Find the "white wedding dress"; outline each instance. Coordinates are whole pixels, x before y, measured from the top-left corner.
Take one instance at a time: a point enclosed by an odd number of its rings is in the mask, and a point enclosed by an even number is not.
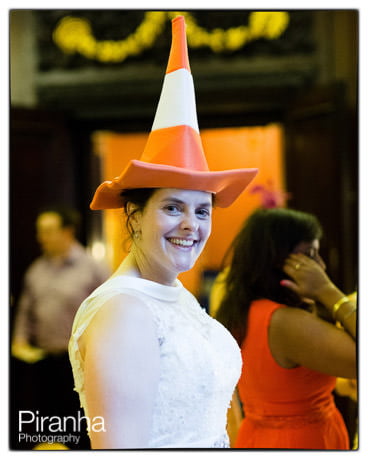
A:
[[[111,278],[94,291],[82,304],[76,315],[69,345],[69,353],[75,381],[75,390],[79,393],[81,404],[88,417],[88,411],[84,391],[84,364],[78,348],[78,341],[97,311],[113,296],[124,293],[138,297],[146,304],[154,318],[160,350],[160,378],[155,402],[152,429],[148,448],[215,448],[230,447],[226,430],[227,412],[235,386],[240,376],[242,363],[239,349],[234,339],[226,329],[203,310],[193,295],[178,281],[174,288],[143,279],[121,275]]]

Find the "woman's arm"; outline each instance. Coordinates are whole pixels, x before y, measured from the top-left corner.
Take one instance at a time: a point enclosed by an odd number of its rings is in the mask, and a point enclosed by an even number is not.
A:
[[[243,412],[242,406],[240,401],[237,388],[236,388],[233,395],[230,406],[227,413],[227,430],[229,437],[230,443],[230,447],[234,447],[238,431],[242,421],[244,417]]]
[[[309,312],[295,308],[283,308],[276,311],[271,318],[269,333],[269,342],[272,354],[278,363],[284,367],[289,368],[299,365],[334,376],[349,378],[356,378],[356,346],[355,342],[356,324],[356,317],[355,304],[348,299],[344,299],[344,294],[333,284],[321,266],[313,260],[302,254],[291,254],[285,263],[284,270],[293,280],[283,280],[282,284],[292,289],[301,296],[313,299],[321,303],[331,313],[333,317],[341,322],[344,329],[337,327]]]
[[[312,313],[296,308],[285,307],[278,310],[272,315],[269,331],[269,343],[271,351],[276,361],[285,368],[291,368],[297,366],[303,366],[329,375],[348,378],[356,378],[356,344],[350,335],[345,331],[321,319]]]
[[[159,348],[153,319],[148,309],[137,299],[131,296],[120,295],[115,297],[100,309],[83,335],[82,351],[84,349],[85,383],[86,400],[90,421],[95,417],[103,417],[105,431],[90,431],[92,449],[147,448],[152,426],[152,415],[155,395],[157,390],[159,375]]]

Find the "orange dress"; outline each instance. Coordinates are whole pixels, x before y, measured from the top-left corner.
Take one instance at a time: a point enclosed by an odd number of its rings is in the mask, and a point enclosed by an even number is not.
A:
[[[337,378],[299,366],[292,369],[285,369],[278,365],[272,356],[268,343],[268,329],[272,313],[283,306],[268,300],[257,300],[252,303],[249,313],[247,335],[242,345],[243,369],[238,385],[239,395],[243,405],[245,416],[239,429],[235,444],[235,448],[304,449],[330,449],[349,450],[349,438],[343,418],[335,405],[332,393]]]

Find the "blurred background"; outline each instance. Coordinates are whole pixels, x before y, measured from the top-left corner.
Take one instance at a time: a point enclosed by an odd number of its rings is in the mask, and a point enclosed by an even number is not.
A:
[[[316,214],[325,229],[320,251],[333,281],[347,293],[357,290],[358,246],[358,119],[357,104],[359,11],[355,10],[292,10],[288,11],[212,10],[181,11],[186,17],[190,63],[196,92],[198,120],[210,168],[259,167],[260,172],[253,184],[231,208],[214,212],[213,233],[207,247],[195,268],[181,277],[187,286],[206,306],[211,281],[220,268],[226,251],[245,218],[254,209],[272,200],[277,204]],[[23,273],[40,251],[35,238],[34,224],[39,208],[50,203],[67,203],[78,209],[82,216],[81,240],[96,258],[105,260],[113,270],[125,254],[125,234],[120,211],[89,211],[89,205],[95,189],[100,182],[118,175],[129,160],[140,156],[153,121],[165,72],[171,40],[171,18],[177,13],[170,11],[119,10],[34,10],[9,11],[10,60],[10,304],[15,307],[21,288]],[[14,312],[12,308],[10,316],[11,329]]]

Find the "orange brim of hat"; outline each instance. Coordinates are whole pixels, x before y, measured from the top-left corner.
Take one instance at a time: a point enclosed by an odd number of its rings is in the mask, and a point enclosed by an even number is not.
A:
[[[123,198],[120,196],[122,191],[127,189],[148,188],[171,188],[202,191],[213,193],[215,194],[215,205],[221,207],[226,207],[230,206],[249,184],[258,172],[258,168],[242,169],[237,169],[221,171],[199,171],[166,165],[149,163],[138,160],[132,160],[119,177],[114,178],[112,181],[104,181],[97,189],[90,205],[91,210],[96,210],[120,208],[124,206]]]

